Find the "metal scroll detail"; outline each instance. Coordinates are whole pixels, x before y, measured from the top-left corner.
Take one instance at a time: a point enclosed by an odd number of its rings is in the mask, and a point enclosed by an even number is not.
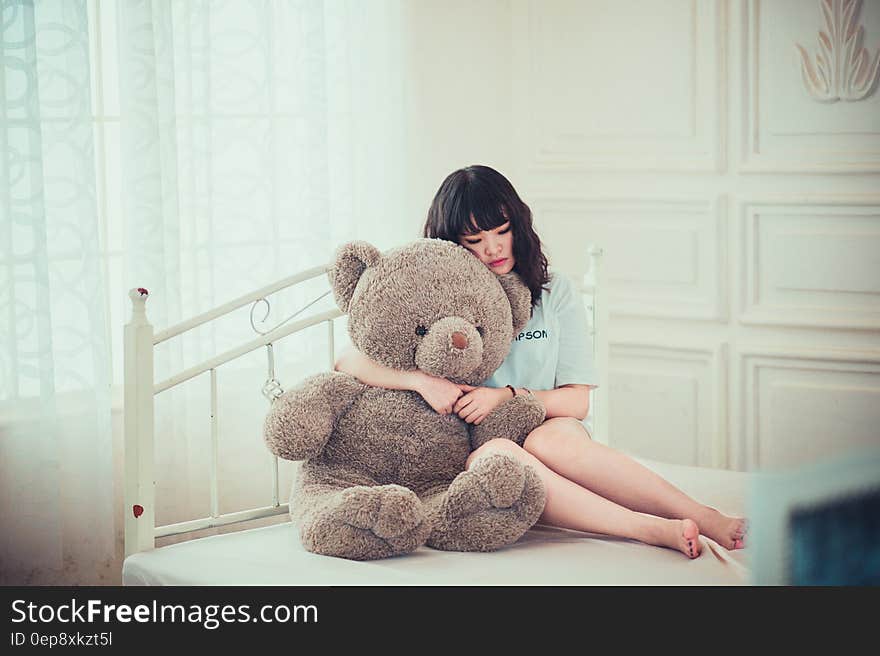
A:
[[[272,404],[278,398],[283,395],[284,391],[279,381],[275,378],[274,365],[274,353],[272,343],[267,344],[268,364],[268,377],[262,389],[263,396]]]
[[[328,295],[333,290],[328,290],[276,325],[266,329],[257,328],[257,323],[264,324],[271,311],[271,305],[266,298],[257,299],[253,304],[250,311],[250,321],[252,329],[258,334],[262,336],[270,333],[293,319],[310,307]],[[272,404],[284,393],[283,385],[275,378],[273,345],[270,341],[267,345],[268,365],[268,375],[262,389],[263,396]],[[265,305],[265,314],[259,322],[255,321],[255,310],[261,303]]]
[[[288,322],[319,301],[331,293],[332,290],[328,290],[291,315],[271,328],[264,330],[258,328],[254,319],[254,314],[258,305],[262,303],[266,306],[264,317],[258,322],[261,324],[265,322],[271,311],[271,306],[269,302],[266,298],[257,299],[253,304],[250,311],[250,321],[252,329],[258,334],[262,336],[270,333]]]

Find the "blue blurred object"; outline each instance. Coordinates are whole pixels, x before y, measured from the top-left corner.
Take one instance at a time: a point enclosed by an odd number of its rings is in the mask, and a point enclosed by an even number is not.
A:
[[[833,585],[880,585],[880,489],[875,491],[824,504],[819,507],[792,512],[790,523],[791,549],[790,560],[790,581],[792,585],[816,586]]]
[[[880,447],[858,450],[833,460],[790,471],[766,471],[753,473],[748,506],[750,563],[753,584],[760,585],[824,586],[880,586]]]

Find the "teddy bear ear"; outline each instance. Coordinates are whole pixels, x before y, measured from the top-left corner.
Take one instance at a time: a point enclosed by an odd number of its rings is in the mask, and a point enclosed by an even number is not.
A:
[[[347,313],[353,295],[358,282],[366,269],[376,264],[381,258],[381,252],[372,245],[363,241],[354,241],[342,245],[337,251],[334,262],[328,273],[336,302],[342,311]]]
[[[521,279],[518,274],[512,272],[497,277],[508,297],[511,307],[512,313],[513,331],[514,335],[518,334],[527,324],[531,316],[531,292]]]

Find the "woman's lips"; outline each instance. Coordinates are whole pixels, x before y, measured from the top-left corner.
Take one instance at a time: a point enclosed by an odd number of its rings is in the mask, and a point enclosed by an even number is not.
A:
[[[506,262],[507,258],[502,258],[497,260],[496,260],[489,263],[489,265],[493,267],[497,267],[502,265]]]

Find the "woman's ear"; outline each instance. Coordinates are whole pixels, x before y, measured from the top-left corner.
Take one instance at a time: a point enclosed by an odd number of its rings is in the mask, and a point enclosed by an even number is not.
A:
[[[512,314],[513,331],[514,337],[525,327],[531,316],[531,293],[529,289],[522,281],[518,274],[511,272],[497,277],[507,295],[511,306]]]
[[[381,258],[381,252],[372,245],[363,241],[354,241],[342,245],[337,251],[334,263],[328,272],[328,276],[332,287],[336,303],[343,312],[348,313],[350,304],[357,285],[362,275],[367,268],[376,264]]]

